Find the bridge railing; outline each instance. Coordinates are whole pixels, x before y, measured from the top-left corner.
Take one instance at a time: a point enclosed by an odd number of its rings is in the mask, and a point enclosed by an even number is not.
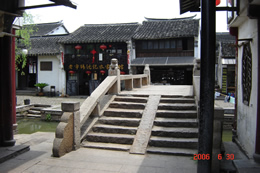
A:
[[[111,62],[110,68],[108,72],[108,76],[106,78],[92,93],[82,104],[79,109],[79,103],[62,103],[63,114],[61,118],[61,121],[57,127],[54,141],[53,146],[53,157],[60,157],[68,152],[78,149],[80,146],[80,142],[84,136],[84,132],[80,130],[84,126],[92,126],[97,118],[102,115],[104,106],[103,105],[101,109],[101,103],[103,100],[105,95],[118,95],[121,91],[121,81],[124,81],[125,85],[125,90],[131,90],[135,88],[140,88],[144,86],[150,85],[150,74],[149,65],[145,65],[144,74],[134,75],[120,75],[120,71],[118,68],[118,63],[117,59],[112,59]],[[90,129],[90,127],[84,127],[84,129]],[[96,117],[94,119],[89,117]],[[66,107],[70,107],[69,109]]]

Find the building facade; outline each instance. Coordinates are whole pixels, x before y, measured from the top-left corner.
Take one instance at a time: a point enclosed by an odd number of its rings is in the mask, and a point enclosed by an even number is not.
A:
[[[64,69],[66,72],[66,93],[69,95],[90,95],[95,88],[104,80],[108,73],[109,66],[112,58],[117,58],[119,63],[119,68],[122,74],[129,74],[129,69],[128,65],[130,60],[130,57],[133,51],[132,46],[132,37],[140,25],[137,23],[126,23],[124,24],[103,24],[85,25],[81,27],[59,42],[63,45],[64,51]]]
[[[237,99],[236,106],[237,114],[235,128],[237,131],[236,141],[238,141],[239,145],[243,148],[249,157],[255,159],[255,161],[260,162],[260,89],[259,85],[260,81],[260,72],[259,68],[260,64],[260,47],[259,45],[260,37],[259,33],[260,29],[260,17],[259,13],[260,7],[260,2],[256,0],[249,1],[243,0],[237,0],[234,5],[240,4],[238,12],[228,13],[230,33],[236,36],[237,40]]]
[[[236,45],[236,40],[234,36],[232,36],[227,32],[223,33],[216,33],[216,84],[222,93],[226,94],[230,93],[231,95],[235,94],[235,79],[236,53],[236,48],[235,43]]]
[[[199,19],[194,19],[195,15],[194,17],[171,19],[156,19],[146,18],[147,20],[143,22],[143,23],[133,37],[135,45],[135,50],[136,54],[134,58],[131,63],[132,71],[135,73],[142,73],[144,68],[145,64],[149,64],[151,71],[151,83],[156,84],[185,85],[192,85],[192,77],[194,60],[197,56],[198,59],[198,48],[199,26]]]
[[[58,41],[69,34],[69,33],[65,27],[62,22],[57,22],[53,23],[49,23],[39,24],[34,25],[35,31],[30,39],[32,47],[28,51],[27,60],[27,64],[24,70],[23,70],[25,74],[23,75],[19,72],[16,73],[17,78],[16,79],[16,87],[19,91],[19,89],[26,89],[35,88],[35,83],[46,83],[50,85],[46,87],[45,86],[44,91],[48,93],[50,92],[51,87],[54,87],[57,95],[65,94],[65,73],[63,69],[63,55],[62,50]]]

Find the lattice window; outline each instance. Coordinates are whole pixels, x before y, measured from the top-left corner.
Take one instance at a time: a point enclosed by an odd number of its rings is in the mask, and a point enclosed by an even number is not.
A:
[[[243,101],[245,105],[249,106],[251,92],[252,84],[252,55],[251,51],[250,42],[248,42],[243,45],[242,66],[242,81],[243,97]]]

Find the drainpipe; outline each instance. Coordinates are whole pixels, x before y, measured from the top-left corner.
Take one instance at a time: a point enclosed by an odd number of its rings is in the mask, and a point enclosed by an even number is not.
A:
[[[207,173],[211,172],[212,153],[213,135],[214,106],[214,98],[215,76],[215,46],[216,42],[215,35],[215,1],[201,0],[201,22],[202,20],[201,29],[201,65],[200,96],[200,105],[199,128],[199,139],[198,154],[210,154],[210,160],[198,160],[198,166],[197,173]]]

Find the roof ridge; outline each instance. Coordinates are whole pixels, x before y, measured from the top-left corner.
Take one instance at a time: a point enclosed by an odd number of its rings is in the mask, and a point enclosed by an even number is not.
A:
[[[84,27],[87,26],[89,27],[94,26],[92,27],[101,26],[116,26],[131,25],[141,25],[141,24],[137,22],[133,22],[131,23],[114,23],[100,24],[85,24]]]
[[[194,19],[197,15],[196,13],[195,15],[186,17],[174,18],[153,18],[143,17],[148,21],[169,21],[184,20],[196,20]]]

